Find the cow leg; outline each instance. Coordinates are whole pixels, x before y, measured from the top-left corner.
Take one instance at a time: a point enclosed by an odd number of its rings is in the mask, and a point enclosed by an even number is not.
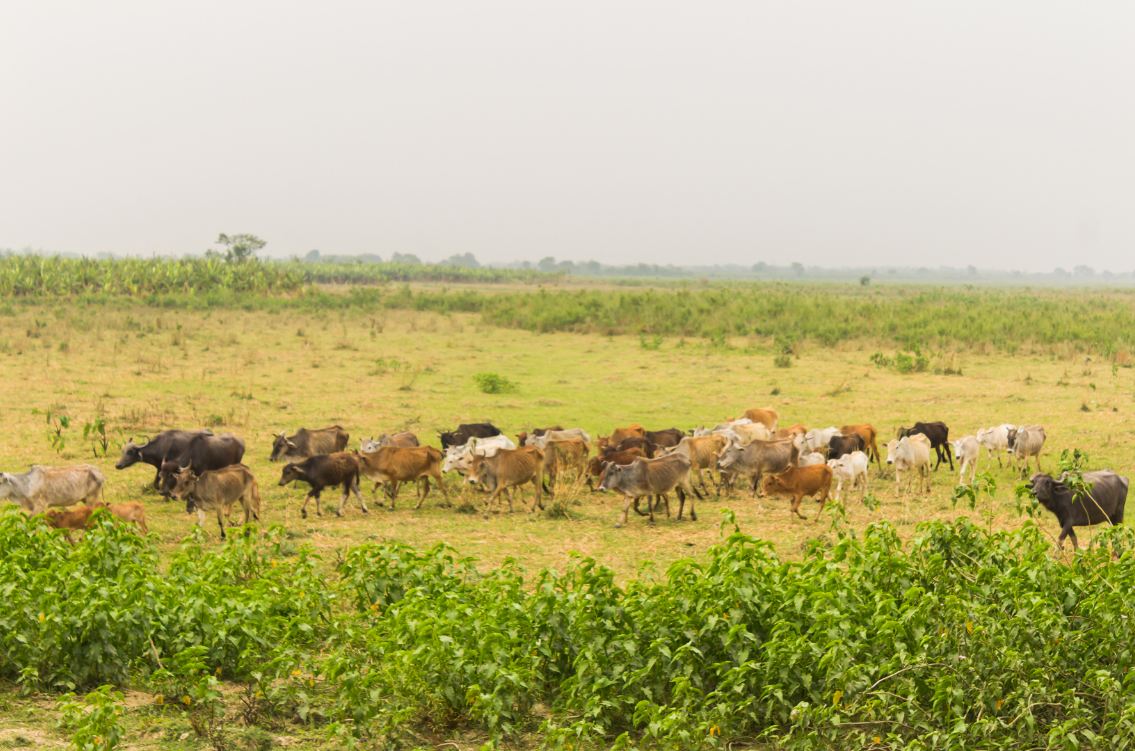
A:
[[[220,531],[220,538],[225,541],[226,537],[224,519],[224,514],[223,512],[224,508],[223,504],[218,506],[216,510],[217,516],[217,520]]]
[[[321,517],[321,489],[312,489],[312,496],[315,502],[316,516]]]
[[[753,476],[751,487],[751,497],[756,499],[760,478],[761,480],[761,472],[758,470]]]
[[[541,487],[544,479],[538,475],[531,480],[535,490],[534,497],[534,501],[529,513],[534,513],[537,507],[543,510],[544,506],[541,496]]]
[[[794,494],[792,500],[791,511],[801,519],[807,519],[804,515],[800,513],[799,509],[804,495]]]
[[[830,481],[827,486],[823,488],[822,496],[818,500],[820,506],[815,517],[814,522],[818,522],[822,514],[823,510],[830,495]]]
[[[628,513],[631,507],[632,503],[636,502],[638,498],[628,495],[627,494],[621,522],[616,523],[615,527],[618,528],[625,526],[628,520]],[[636,507],[636,513],[637,511],[637,505]]]

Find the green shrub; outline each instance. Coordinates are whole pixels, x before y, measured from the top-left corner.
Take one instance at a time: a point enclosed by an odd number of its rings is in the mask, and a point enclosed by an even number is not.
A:
[[[510,393],[516,391],[516,385],[512,381],[505,377],[493,372],[482,372],[474,375],[473,378],[481,392],[491,394]]]

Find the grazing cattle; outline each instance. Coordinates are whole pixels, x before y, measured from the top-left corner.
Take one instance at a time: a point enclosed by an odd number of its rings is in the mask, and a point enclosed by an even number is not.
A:
[[[359,491],[358,480],[360,472],[359,459],[354,453],[342,451],[328,454],[318,454],[298,463],[289,463],[284,467],[278,486],[284,486],[295,481],[306,482],[311,487],[301,506],[301,518],[307,518],[306,507],[310,499],[315,498],[316,515],[321,517],[320,494],[326,488],[342,485],[343,494],[335,514],[341,517],[346,501],[352,491],[359,502],[363,513],[368,513],[368,509]]]
[[[1030,457],[1035,457],[1038,472],[1040,472],[1039,455],[1044,445],[1046,438],[1045,428],[1038,425],[1031,425],[1008,429],[1007,435],[1010,455],[1014,465],[1020,464],[1021,472],[1027,472]]]
[[[831,439],[840,433],[838,428],[832,426],[821,429],[812,429],[805,432],[802,437],[797,442],[797,446],[801,452],[818,452],[826,454],[830,446]]]
[[[754,422],[746,424],[737,425],[725,430],[721,431],[720,434],[724,435],[729,443],[740,446],[747,446],[755,440],[767,441],[772,439],[772,433],[766,426],[761,423]]]
[[[598,444],[599,448],[604,448],[610,446],[618,447],[625,440],[632,437],[645,438],[645,430],[640,424],[634,424],[629,426],[615,429],[610,436],[601,436],[598,440]]]
[[[806,518],[799,510],[802,499],[807,496],[819,496],[815,499],[821,504],[814,521],[818,521],[824,507],[829,497],[833,475],[832,469],[825,464],[803,467],[790,467],[780,472],[766,476],[762,484],[763,490],[770,494],[785,494],[792,497],[791,511],[801,518]]]
[[[657,431],[645,431],[644,437],[653,448],[656,453],[659,449],[672,447],[677,445],[685,437],[685,433],[676,428],[670,428]]]
[[[523,431],[517,434],[517,445],[520,446],[528,445],[528,441],[530,438],[542,436],[549,431],[556,431],[563,430],[562,426],[556,425],[543,428],[534,428],[531,433]]]
[[[473,438],[488,438],[501,435],[501,431],[490,423],[479,423],[460,424],[455,431],[439,433],[442,450],[452,446],[463,446]]]
[[[178,455],[169,455],[159,469],[160,482],[159,487],[161,495],[168,497],[174,483],[174,477],[183,467],[189,467],[193,473],[199,475],[205,471],[219,469],[235,464],[241,464],[245,450],[245,444],[243,440],[231,434],[214,435],[210,433],[202,433],[193,437]]]
[[[91,529],[94,522],[92,516],[97,509],[104,508],[113,516],[127,523],[134,523],[142,534],[148,534],[148,528],[145,519],[144,508],[141,503],[133,502],[105,504],[98,503],[93,505],[80,504],[68,509],[53,509],[46,512],[44,517],[48,525],[54,528],[66,530],[66,536],[70,540],[70,531]]]
[[[713,471],[716,467],[718,454],[726,447],[726,438],[719,434],[700,436],[685,436],[676,446],[660,450],[660,456],[679,454],[683,455],[690,461],[691,471],[699,480],[703,493],[708,494],[704,473],[708,471],[712,479]]]
[[[837,459],[845,455],[858,451],[864,451],[866,447],[863,437],[856,433],[848,435],[841,434],[830,437],[827,455],[829,459]]]
[[[881,466],[881,458],[877,443],[877,432],[873,425],[867,424],[855,424],[851,425],[846,425],[840,428],[840,433],[844,435],[857,435],[862,438],[864,445],[864,449],[869,459],[873,459],[877,466]]]
[[[314,456],[342,452],[346,449],[349,441],[349,435],[341,426],[336,425],[313,430],[301,428],[291,437],[282,432],[276,435],[269,461],[296,462]]]
[[[1039,503],[1055,515],[1061,525],[1061,532],[1056,547],[1061,550],[1065,537],[1071,537],[1074,548],[1078,550],[1078,541],[1073,527],[1094,525],[1105,521],[1114,524],[1122,523],[1129,480],[1109,470],[1082,473],[1082,481],[1090,487],[1089,497],[1085,498],[1078,493],[1074,497],[1072,489],[1066,484],[1066,475],[1057,481],[1047,474],[1035,474],[1027,487]]]
[[[492,492],[486,502],[486,511],[494,505],[501,493],[505,493],[508,500],[510,514],[513,510],[510,489],[530,483],[534,486],[534,500],[529,512],[534,512],[539,505],[542,509],[541,491],[544,457],[544,452],[537,447],[529,446],[516,449],[501,449],[492,456],[474,456],[466,477],[466,482],[482,484]]]
[[[115,467],[120,470],[140,462],[151,465],[156,469],[152,487],[158,488],[161,480],[160,466],[166,459],[180,460],[186,447],[193,438],[199,435],[211,435],[211,431],[205,430],[192,431],[184,430],[168,430],[160,433],[142,444],[137,444],[132,441],[127,442],[120,458]]]
[[[371,452],[358,453],[359,473],[376,482],[374,488],[376,493],[380,483],[386,483],[386,493],[390,500],[390,510],[394,509],[400,483],[419,481],[417,509],[421,507],[429,491],[429,479],[433,478],[448,502],[448,494],[443,482],[441,472],[442,452],[433,446],[404,447],[386,446]]]
[[[600,452],[604,454],[627,450],[633,448],[638,448],[648,457],[654,457],[654,445],[644,437],[638,436],[633,436],[625,439],[616,446],[609,445],[600,448]]]
[[[974,481],[976,473],[976,466],[980,451],[980,445],[976,436],[965,436],[952,442],[952,450],[959,463],[960,468],[959,477],[959,484],[965,484],[965,478],[968,470],[970,477],[970,483]]]
[[[887,445],[887,463],[895,466],[896,489],[901,486],[901,476],[903,472],[917,472],[920,488],[924,482],[926,492],[930,490],[930,439],[922,434],[916,434],[890,441]]]
[[[638,447],[633,447],[623,450],[617,450],[611,449],[603,452],[600,456],[592,457],[587,464],[588,485],[590,490],[594,490],[593,481],[597,479],[601,485],[604,476],[606,466],[629,464],[639,458],[649,458],[643,449]]]
[[[690,519],[695,522],[697,518],[693,497],[700,497],[690,481],[691,462],[685,455],[677,453],[654,459],[638,459],[627,465],[609,464],[600,487],[604,491],[610,490],[622,493],[627,500],[619,527],[626,524],[630,507],[637,498],[664,495],[672,491],[677,491],[680,504],[677,519],[682,518],[686,497],[690,496]],[[654,504],[648,502],[650,521],[654,521]]]
[[[445,472],[456,471],[461,474],[466,473],[474,455],[489,456],[493,455],[500,449],[514,449],[518,447],[506,436],[502,434],[483,439],[472,438],[465,444],[461,446],[451,446],[446,448],[442,471]]]
[[[862,451],[856,451],[836,459],[827,460],[827,465],[831,468],[837,485],[835,495],[836,499],[842,499],[842,491],[845,481],[853,492],[859,486],[864,497],[868,489],[868,470],[870,463],[868,455]]]
[[[581,428],[571,428],[569,429],[549,429],[538,435],[528,436],[526,442],[520,445],[526,445],[535,446],[542,449],[546,446],[549,441],[568,440],[577,438],[580,439],[589,446],[591,442],[591,438],[589,434]]]
[[[756,495],[763,472],[781,472],[796,462],[799,452],[791,439],[776,441],[754,441],[745,447],[727,446],[721,453],[718,460],[718,468],[723,474],[728,473],[731,477],[737,475],[752,476],[752,497]]]
[[[380,448],[387,447],[410,448],[420,446],[419,438],[412,432],[408,431],[404,431],[393,434],[382,434],[376,439],[372,437],[360,444],[360,451],[364,453],[372,453],[376,451]]]
[[[755,423],[763,424],[770,431],[776,431],[779,416],[776,410],[771,408],[754,408],[745,411],[744,417]]]
[[[807,428],[801,424],[797,424],[786,428],[781,428],[772,433],[771,438],[777,440],[788,438],[794,438],[797,436],[802,436],[806,434]]]
[[[985,448],[989,457],[996,456],[999,467],[1003,466],[1001,454],[1007,452],[1009,447],[1008,432],[1016,427],[1011,424],[1003,424],[994,427],[979,429],[976,434],[977,441],[981,447]]]
[[[49,467],[35,464],[25,473],[0,473],[0,499],[8,498],[17,503],[29,513],[42,513],[50,506],[67,506],[80,502],[91,504],[100,500],[105,478],[100,470],[92,465],[83,464],[64,467]]]
[[[260,508],[260,497],[257,483],[250,469],[246,465],[238,464],[221,469],[207,471],[199,475],[194,474],[190,468],[185,468],[177,474],[172,496],[179,500],[185,500],[187,513],[197,512],[199,526],[203,526],[206,512],[215,510],[222,540],[226,537],[224,520],[229,514],[232,506],[239,500],[244,512],[244,523],[248,524],[253,518],[259,520]]]
[[[931,448],[935,451],[937,458],[934,468],[935,472],[940,465],[944,455],[948,460],[951,471],[955,470],[948,435],[948,428],[943,422],[938,421],[934,422],[916,422],[911,428],[899,427],[896,438],[901,438],[919,434],[925,435],[929,439]]]
[[[815,452],[810,452],[808,453],[800,454],[797,461],[797,466],[811,466],[828,463],[823,453]]]
[[[555,484],[560,472],[571,471],[578,477],[582,477],[586,471],[589,449],[587,442],[583,438],[577,437],[546,441],[542,447],[544,454],[544,471],[548,479],[548,491],[550,496],[554,496]]]

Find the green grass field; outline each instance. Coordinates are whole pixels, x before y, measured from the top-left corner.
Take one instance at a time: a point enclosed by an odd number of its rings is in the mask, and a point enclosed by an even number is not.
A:
[[[303,489],[277,486],[281,466],[267,462],[274,432],[338,423],[350,431],[352,448],[364,437],[407,428],[436,446],[436,432],[466,421],[491,420],[508,433],[551,423],[584,427],[595,436],[636,421],[652,429],[713,424],[751,407],[774,406],[784,423],[815,427],[870,421],[885,439],[913,420],[944,420],[955,438],[999,422],[1045,424],[1049,436],[1041,464],[1054,470],[1061,448],[1087,450],[1092,468],[1110,467],[1127,474],[1135,461],[1131,414],[1135,408],[1135,373],[1124,360],[1057,346],[1031,354],[1009,354],[999,345],[926,351],[938,370],[961,374],[902,373],[872,364],[871,354],[896,350],[890,341],[795,342],[790,368],[773,364],[779,349],[772,337],[681,338],[587,333],[542,333],[488,325],[476,314],[359,307],[336,310],[173,310],[126,303],[91,305],[38,302],[7,308],[0,317],[0,405],[7,420],[0,444],[0,470],[21,472],[30,464],[96,463],[107,474],[107,501],[142,500],[161,556],[170,556],[195,523],[182,506],[144,489],[153,476],[149,466],[114,470],[122,442],[167,428],[204,426],[242,436],[264,500],[263,526],[281,525],[294,545],[312,545],[328,573],[344,549],[368,541],[400,541],[420,549],[444,541],[488,572],[512,558],[529,572],[567,568],[578,553],[611,568],[620,581],[659,580],[672,563],[687,558],[704,561],[708,548],[722,541],[723,511],[731,509],[742,532],[768,541],[783,559],[800,559],[814,542],[834,543],[836,526],[861,532],[873,521],[887,520],[908,541],[920,522],[965,517],[998,531],[1026,524],[1013,490],[1020,477],[982,461],[998,484],[995,499],[981,499],[975,509],[951,503],[957,477],[942,466],[926,496],[899,493],[891,474],[872,468],[871,491],[880,503],[871,510],[854,497],[814,522],[815,507],[806,501],[807,522],[791,516],[788,501],[733,495],[699,502],[697,523],[661,518],[653,527],[637,516],[622,530],[614,527],[623,504],[613,496],[589,493],[578,484],[559,490],[571,510],[568,518],[522,512],[485,516],[442,508],[436,491],[421,511],[413,510],[413,493],[404,488],[395,512],[374,503],[366,516],[351,502],[343,519],[326,512],[338,497],[326,494],[324,517],[299,519]],[[22,697],[12,690],[0,692],[0,747],[62,746],[64,736],[45,717],[51,696]],[[131,748],[198,748],[183,722],[133,718]],[[324,737],[290,726],[274,736],[296,747],[338,747]],[[509,393],[482,394],[473,376],[484,371],[501,374],[517,386]],[[96,439],[83,436],[83,425],[104,419],[110,453],[95,457]],[[473,748],[485,738],[473,733],[434,739]],[[480,499],[450,477],[448,488],[475,503]],[[1056,520],[1041,514],[1038,523],[1055,540]],[[210,544],[219,545],[215,524],[205,526]],[[127,705],[149,701],[145,693],[128,697]],[[70,422],[51,439],[61,414]],[[539,745],[523,735],[509,743]]]

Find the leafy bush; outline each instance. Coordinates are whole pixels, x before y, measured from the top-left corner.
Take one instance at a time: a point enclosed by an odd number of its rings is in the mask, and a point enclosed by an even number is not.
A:
[[[474,375],[473,378],[481,392],[490,394],[509,393],[513,392],[517,389],[515,383],[505,377],[493,372],[482,372]]]

